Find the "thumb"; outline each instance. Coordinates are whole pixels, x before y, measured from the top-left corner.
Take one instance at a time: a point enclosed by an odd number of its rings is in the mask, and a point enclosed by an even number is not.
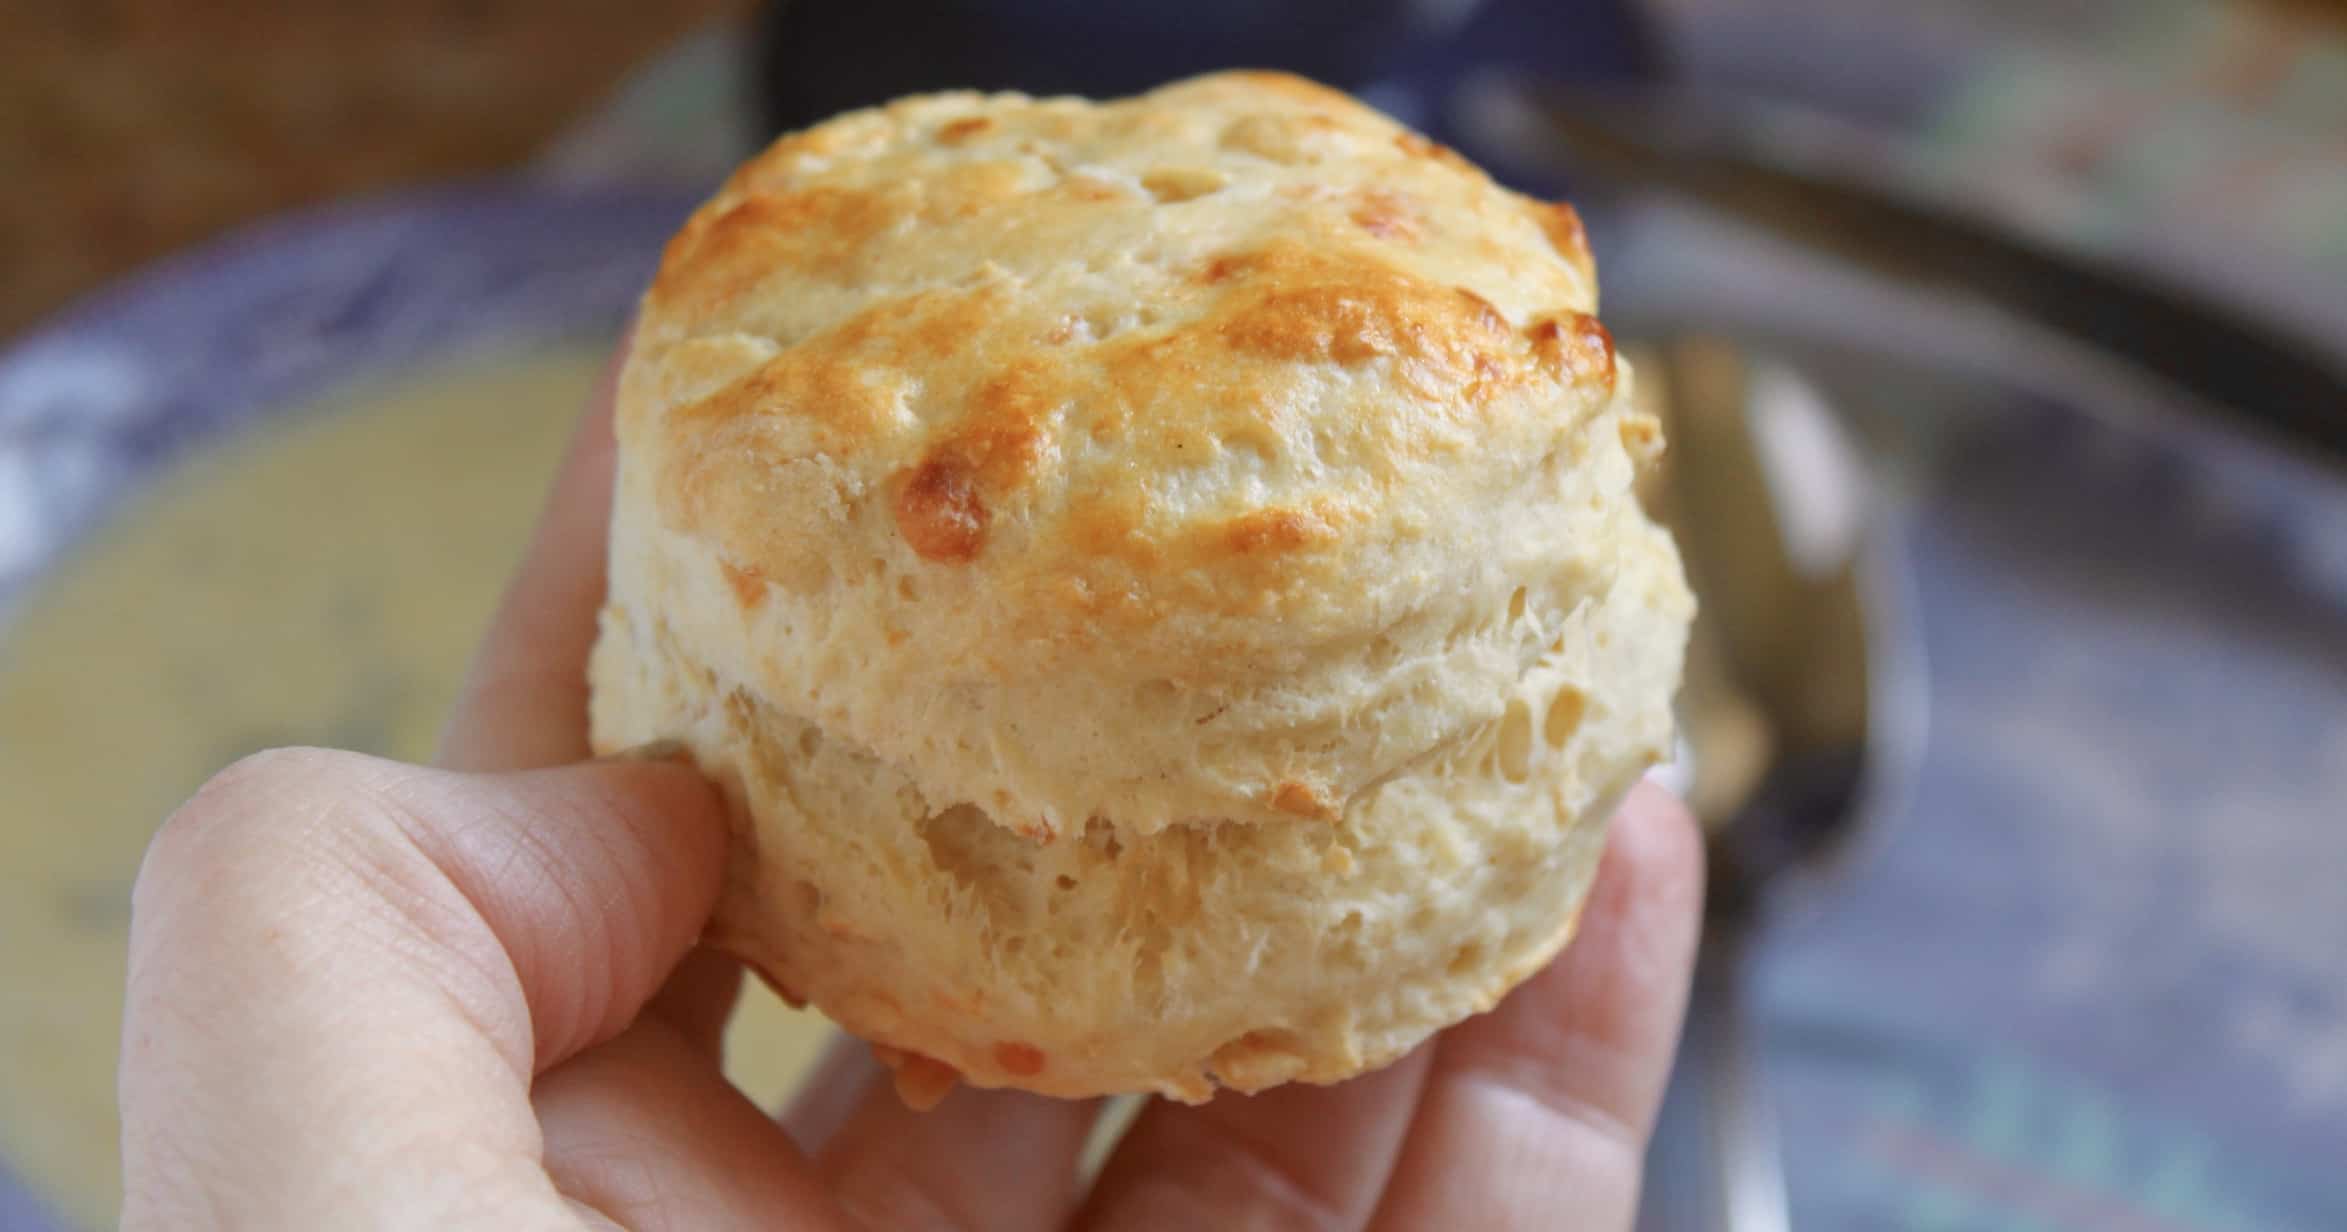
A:
[[[209,1211],[220,1226],[348,1226],[382,1220],[381,1195],[395,1195],[404,1221],[439,1227],[534,1206],[567,1221],[567,1210],[544,1176],[528,1089],[535,1073],[625,1028],[698,935],[718,890],[725,838],[717,794],[685,767],[635,758],[508,775],[463,775],[323,750],[285,750],[249,757],[218,776],[168,820],[148,852],[134,895],[121,1083],[127,1225],[184,1223],[190,1212]]]

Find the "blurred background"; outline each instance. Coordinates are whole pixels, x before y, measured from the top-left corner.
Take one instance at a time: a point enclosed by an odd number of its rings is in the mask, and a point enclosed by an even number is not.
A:
[[[1355,91],[1532,192],[1571,196],[1589,223],[1612,325],[1673,442],[1650,498],[1677,529],[1703,600],[1671,778],[1712,827],[1714,900],[1696,1012],[1648,1179],[1647,1228],[2330,1230],[2347,1219],[2347,380],[2347,5],[2302,0],[1415,0],[919,0],[282,4],[0,0],[0,751],[0,1230],[106,1226],[117,1200],[112,1075],[129,883],[152,826],[213,768],[272,743],[327,743],[422,759],[591,378],[668,233],[730,165],[777,131],[911,90],[957,86],[1118,94],[1217,66],[1291,67]],[[734,1029],[736,1078],[774,1099],[820,1037],[821,1023],[758,999]]]

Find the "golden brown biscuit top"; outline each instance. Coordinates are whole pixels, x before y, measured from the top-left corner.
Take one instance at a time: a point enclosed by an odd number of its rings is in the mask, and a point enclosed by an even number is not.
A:
[[[643,454],[663,522],[718,549],[746,609],[775,586],[803,595],[880,571],[897,578],[903,606],[988,612],[994,639],[1052,645],[1112,638],[1127,659],[1173,658],[1348,636],[1360,626],[1357,598],[1385,590],[1406,558],[1412,587],[1439,586],[1447,533],[1531,485],[1612,389],[1616,372],[1579,223],[1568,206],[1533,201],[1498,187],[1461,158],[1333,91],[1284,75],[1228,72],[1114,103],[949,93],[849,114],[781,141],[741,169],[672,241],[646,302],[620,404],[622,444]]]

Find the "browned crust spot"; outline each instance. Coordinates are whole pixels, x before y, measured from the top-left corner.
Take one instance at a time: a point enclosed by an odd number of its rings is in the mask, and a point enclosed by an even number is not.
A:
[[[1595,316],[1586,313],[1570,312],[1558,317],[1543,318],[1528,328],[1535,355],[1543,366],[1559,377],[1575,383],[1601,383],[1610,388],[1616,377],[1616,351],[1610,332]]]
[[[955,456],[969,460],[982,484],[996,493],[1023,486],[1051,448],[1042,425],[1060,394],[1053,371],[1046,365],[1029,362],[1013,365],[980,385],[970,397],[964,418],[950,439],[949,447]]]
[[[1047,845],[1057,841],[1059,831],[1049,818],[1040,818],[1012,820],[1006,823],[1015,834],[1029,841]]]
[[[1286,363],[1331,362],[1350,366],[1388,355],[1420,360],[1409,369],[1430,401],[1465,392],[1477,403],[1503,385],[1513,347],[1507,322],[1489,301],[1458,288],[1428,283],[1365,255],[1333,256],[1276,245],[1261,250],[1223,254],[1210,260],[1197,277],[1208,284],[1238,279],[1225,304],[1206,324],[1221,345],[1244,356]]]
[[[1253,1030],[1219,1047],[1207,1060],[1208,1067],[1223,1086],[1239,1091],[1256,1091],[1294,1079],[1311,1066],[1294,1037],[1283,1029]]]
[[[1141,181],[1142,187],[1160,202],[1172,204],[1196,199],[1220,190],[1229,182],[1226,174],[1213,168],[1188,168],[1172,167],[1153,170],[1143,175]]]
[[[1221,283],[1245,272],[1258,262],[1252,254],[1222,254],[1210,260],[1197,277],[1200,282],[1210,285]]]
[[[1231,519],[1225,528],[1225,545],[1230,553],[1240,556],[1300,550],[1333,538],[1332,529],[1325,520],[1309,512],[1284,508],[1260,510]]]
[[[943,1100],[960,1080],[960,1072],[953,1067],[921,1053],[897,1048],[875,1042],[870,1045],[874,1058],[892,1071],[893,1083],[897,1095],[906,1106],[916,1111],[927,1111]]]
[[[653,300],[693,313],[711,310],[765,281],[778,269],[797,269],[820,275],[839,276],[850,270],[870,242],[900,218],[901,210],[880,193],[857,188],[816,186],[752,195],[701,210],[668,244],[650,293]]]
[[[767,590],[765,575],[753,568],[744,568],[725,561],[720,561],[720,568],[726,582],[740,608],[746,613],[757,609],[766,598]]]
[[[1093,176],[1072,176],[1064,182],[1066,192],[1079,201],[1098,203],[1133,199],[1132,194],[1118,185]]]
[[[1027,1078],[1040,1074],[1046,1066],[1047,1056],[1041,1049],[1022,1041],[1005,1041],[997,1044],[993,1050],[993,1057],[999,1067],[1013,1076]]]
[[[941,563],[964,563],[974,558],[983,546],[990,514],[981,498],[971,470],[958,456],[931,456],[902,479],[895,503],[895,518],[900,535],[920,558]]]
[[[1433,159],[1462,167],[1470,166],[1464,158],[1449,147],[1415,132],[1403,131],[1395,136],[1395,145],[1408,157]]]
[[[1495,305],[1485,297],[1469,288],[1463,286],[1456,288],[1459,295],[1467,302],[1476,327],[1489,334],[1505,333],[1508,327],[1505,317]]]
[[[1532,208],[1535,219],[1554,248],[1586,275],[1593,267],[1593,258],[1588,245],[1585,227],[1575,208],[1568,203],[1560,201],[1552,203],[1534,203]]]
[[[1311,785],[1291,780],[1283,782],[1273,792],[1270,803],[1275,810],[1295,816],[1320,820],[1336,820],[1338,811]]]
[[[1383,289],[1354,285],[1306,285],[1272,291],[1255,304],[1232,315],[1222,327],[1223,340],[1237,352],[1272,360],[1297,363],[1325,360],[1350,365],[1399,351],[1401,340],[1395,335],[1410,325],[1389,297],[1378,294]]]
[[[1349,215],[1350,220],[1368,234],[1386,240],[1414,244],[1422,235],[1422,222],[1406,200],[1399,194],[1383,190],[1373,190],[1363,194],[1361,201]]]
[[[967,116],[946,123],[937,130],[936,139],[941,143],[949,145],[961,144],[993,127],[993,119],[983,116]]]

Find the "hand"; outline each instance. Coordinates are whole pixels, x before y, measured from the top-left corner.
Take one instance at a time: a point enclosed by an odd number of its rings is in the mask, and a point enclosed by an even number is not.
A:
[[[1573,946],[1491,1013],[1458,1026],[1387,1069],[1343,1084],[1146,1108],[1087,1194],[1079,1189],[1075,1159],[1098,1105],[964,1088],[926,1115],[907,1111],[860,1047],[838,1044],[778,1121],[723,1080],[719,1040],[741,972],[693,944],[717,896],[725,838],[719,800],[688,768],[652,757],[586,761],[584,664],[599,603],[612,459],[607,385],[566,461],[544,520],[473,669],[435,770],[320,749],[265,752],[225,770],[168,820],[150,850],[135,892],[121,1087],[128,1228],[974,1228],[1628,1228],[1643,1149],[1677,1034],[1696,931],[1701,866],[1692,825],[1667,795],[1643,786],[1624,807]]]

